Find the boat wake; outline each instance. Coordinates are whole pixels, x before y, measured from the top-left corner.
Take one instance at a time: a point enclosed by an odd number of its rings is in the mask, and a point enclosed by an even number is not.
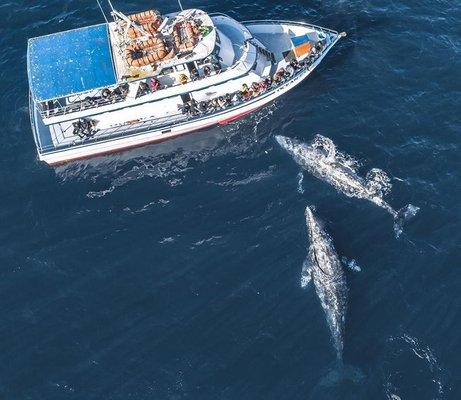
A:
[[[426,382],[430,382],[433,387],[433,392],[427,396],[435,400],[441,400],[445,398],[445,386],[443,382],[443,370],[433,350],[428,346],[421,343],[418,339],[407,334],[403,335],[389,338],[388,343],[391,348],[390,352],[385,363],[385,389],[386,395],[389,400],[396,400],[404,398],[402,392],[405,388],[399,387],[399,383],[405,383],[406,387],[411,387],[412,383],[407,381],[413,374],[407,374],[407,366],[411,362],[413,371],[421,375],[419,380],[413,383],[421,388],[421,381]],[[404,371],[396,369],[395,364],[398,362],[406,366]],[[415,363],[421,363],[424,365],[416,365]]]
[[[350,259],[344,256],[342,257],[341,258],[341,262],[349,269],[355,272],[361,272],[362,270],[361,266],[358,263],[355,259]]]
[[[297,190],[299,194],[304,194],[304,189],[303,184],[304,176],[301,170],[298,174],[298,181]]]

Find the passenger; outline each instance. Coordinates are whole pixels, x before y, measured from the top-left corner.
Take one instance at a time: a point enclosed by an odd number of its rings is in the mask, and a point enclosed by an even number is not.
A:
[[[203,70],[205,78],[206,77],[207,77],[211,75],[211,69],[208,65],[206,66],[205,66]]]
[[[186,104],[185,102],[182,108],[182,113],[185,114],[189,114],[191,110],[191,107],[189,103],[187,102]]]
[[[218,99],[218,103],[220,107],[220,108],[224,108],[226,104],[225,99],[223,96],[220,96]]]
[[[259,83],[259,91],[260,93],[264,93],[266,91],[267,87],[265,80],[266,79],[262,79]]]
[[[205,112],[208,111],[209,105],[207,101],[201,101],[199,104],[199,109],[201,112]]]
[[[107,88],[103,90],[101,94],[102,98],[107,99],[109,99],[111,96],[111,91]]]
[[[294,74],[295,70],[294,69],[291,65],[288,65],[285,70],[284,78],[285,77],[287,79],[291,78]]]
[[[257,97],[260,93],[260,88],[258,83],[257,82],[253,82],[251,89],[252,91],[253,97]]]
[[[319,41],[319,43],[318,41],[315,47],[318,52],[321,52],[322,48],[323,50],[323,46],[322,42]]]
[[[247,91],[242,93],[242,99],[246,101],[247,100],[251,99],[253,95],[253,93],[249,90]]]
[[[191,107],[190,112],[193,116],[197,115],[199,111],[197,102],[193,99],[191,101]]]
[[[247,84],[243,84],[240,92],[242,100],[247,100],[251,98],[252,96],[252,94],[250,90],[249,89]]]
[[[265,83],[267,88],[270,88],[272,84],[272,78],[269,76],[265,78]]]
[[[295,70],[301,69],[300,68],[300,64],[297,60],[293,59],[292,61],[291,59],[290,66]]]
[[[282,80],[282,76],[280,72],[281,71],[277,71],[274,76],[273,79],[273,83],[276,85],[280,84]]]
[[[195,81],[199,79],[199,74],[197,70],[197,68],[196,70],[195,68],[191,70],[190,73],[192,80],[193,81]]]
[[[158,79],[154,78],[153,77],[150,81],[150,90],[153,92],[155,92],[160,89],[160,83]]]
[[[304,68],[308,67],[310,62],[309,60],[310,60],[309,56],[308,55],[305,59],[299,62],[299,65],[301,69]]]
[[[218,74],[221,72],[221,66],[219,62],[220,61],[214,61],[212,65],[213,65],[213,68],[217,75]]]
[[[83,102],[84,106],[88,106],[90,107],[95,105],[96,103],[96,99],[93,97],[85,97]]]
[[[124,84],[120,86],[120,92],[122,97],[125,98],[128,94],[129,90],[129,86],[128,84]]]
[[[220,105],[217,98],[214,98],[211,102],[211,107],[216,110],[221,107],[220,106]]]
[[[138,89],[138,95],[142,96],[148,93],[149,91],[149,87],[146,82],[140,82]]]
[[[179,80],[180,84],[184,85],[185,84],[188,82],[187,76],[184,74],[180,74],[179,76]]]
[[[232,104],[232,95],[228,93],[225,96],[225,105],[228,106]]]
[[[82,140],[85,136],[85,134],[83,132],[83,128],[80,121],[77,121],[72,123],[73,129],[73,134],[80,137]]]
[[[114,101],[118,100],[115,98],[120,97],[121,97],[122,94],[120,88],[118,87],[114,89],[111,93],[110,98]]]

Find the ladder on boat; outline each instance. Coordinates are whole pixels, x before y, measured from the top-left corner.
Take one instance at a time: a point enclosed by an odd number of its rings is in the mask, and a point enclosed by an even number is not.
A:
[[[265,56],[271,63],[275,64],[276,60],[275,61],[275,56],[273,52],[271,52],[257,43],[255,40],[250,40],[250,43],[256,48],[258,52]]]

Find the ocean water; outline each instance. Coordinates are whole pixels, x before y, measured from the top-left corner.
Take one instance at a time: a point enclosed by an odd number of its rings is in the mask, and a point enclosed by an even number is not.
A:
[[[37,160],[29,122],[26,62],[26,38],[102,22],[95,0],[44,1],[6,0],[0,6],[0,74],[2,89],[0,96],[0,399],[69,399],[461,399],[461,361],[460,188],[461,3],[454,1],[363,0],[355,1],[183,1],[184,6],[224,12],[238,19],[298,19],[349,32],[308,80],[271,105],[236,123],[161,144],[53,169]],[[396,209],[410,202],[422,208],[397,241],[389,214],[365,201],[348,198],[307,174],[300,176],[298,167],[273,139],[276,133],[307,141],[318,133],[331,138],[339,148],[359,160],[364,174],[372,167],[381,168],[391,176],[393,188],[387,200]],[[346,269],[349,292],[343,371],[338,369],[327,324],[314,290],[300,289],[300,274],[308,244],[303,212],[306,205],[313,205],[334,240],[338,253],[360,265],[361,273]],[[167,12],[175,11],[175,2],[112,1],[123,11],[137,11],[152,6]]]

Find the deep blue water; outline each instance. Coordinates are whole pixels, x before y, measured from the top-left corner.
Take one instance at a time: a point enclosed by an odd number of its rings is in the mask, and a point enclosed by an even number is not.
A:
[[[262,18],[299,19],[349,32],[309,79],[274,104],[234,124],[165,143],[55,169],[37,161],[28,116],[28,89],[25,63],[27,38],[100,22],[96,1],[16,1],[0,4],[1,125],[0,166],[0,399],[461,399],[461,364],[460,185],[461,3],[454,1],[227,1],[183,1],[184,5],[224,12],[241,20]],[[365,201],[347,198],[322,182],[305,174],[303,195],[297,190],[299,168],[278,146],[272,136],[280,134],[308,141],[318,132],[333,139],[339,148],[361,160],[363,173],[375,166],[383,169],[393,177],[393,190],[388,200],[396,209],[410,202],[422,208],[397,241],[389,214]],[[314,291],[300,288],[300,270],[306,254],[307,237],[303,214],[306,204],[315,205],[341,254],[357,260],[363,272],[346,271],[349,288],[344,363],[357,373],[342,380],[335,373],[335,355],[322,309]],[[137,11],[148,7],[144,1],[113,2],[125,11]],[[148,3],[169,13],[175,9],[174,2],[153,1]]]

